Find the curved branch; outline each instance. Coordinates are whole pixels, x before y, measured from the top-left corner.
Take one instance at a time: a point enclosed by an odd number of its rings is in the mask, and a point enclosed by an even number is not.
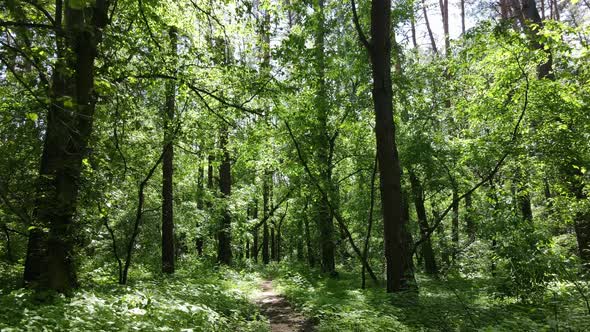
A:
[[[361,263],[367,270],[373,281],[378,285],[378,280],[372,269],[363,255],[360,249],[355,244],[351,234],[346,225],[343,218],[334,207],[330,201],[326,192],[315,178],[303,156],[301,149],[287,121],[284,122],[297,151],[297,154],[306,172],[315,186],[318,190],[327,204],[332,214],[337,221],[339,226],[345,234],[349,241],[353,249],[361,261]]]
[[[369,51],[371,51],[371,44],[364,33],[360,24],[358,14],[356,8],[355,0],[351,0],[351,4],[353,16],[353,22],[357,31],[360,40],[364,47]]]
[[[455,199],[450,204],[437,219],[434,223],[433,226],[426,230],[425,235],[418,241],[414,245],[413,253],[415,253],[418,247],[423,243],[428,240],[433,233],[439,226],[448,213],[450,212],[454,204],[458,203],[467,196],[471,194],[476,190],[495,176],[511,152],[509,148],[498,161],[494,167],[485,178],[484,178],[469,190]],[[511,133],[511,138],[507,145],[509,147],[513,146],[518,137],[518,131],[526,113],[528,105],[528,95],[530,86],[530,82],[528,76],[523,68],[517,60],[518,65],[522,72],[525,80],[525,87],[524,100],[521,112],[514,128]]]

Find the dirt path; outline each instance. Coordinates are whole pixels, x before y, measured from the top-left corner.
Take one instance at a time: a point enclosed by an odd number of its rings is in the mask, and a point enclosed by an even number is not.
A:
[[[256,302],[261,308],[262,313],[269,318],[272,332],[309,332],[313,331],[313,325],[310,320],[306,320],[304,316],[294,310],[283,296],[280,295],[275,292],[272,286],[272,281],[268,280],[264,280],[261,285],[262,290],[256,298]]]

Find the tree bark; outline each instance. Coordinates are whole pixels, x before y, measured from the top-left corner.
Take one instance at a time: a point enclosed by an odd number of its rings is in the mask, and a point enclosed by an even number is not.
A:
[[[254,262],[258,262],[259,235],[258,231],[258,227],[255,227],[252,232],[253,232],[253,241],[251,251],[252,251],[251,256],[252,259],[253,257]],[[253,208],[252,216],[255,221],[258,217],[258,200],[259,199],[255,198],[253,204]]]
[[[429,228],[426,211],[424,203],[424,197],[422,185],[417,177],[413,172],[409,172],[410,179],[413,195],[415,208],[417,214],[421,237],[425,239],[427,231]],[[433,248],[430,239],[428,239],[422,243],[421,250],[422,255],[425,265],[425,273],[436,276],[438,273],[438,269]]]
[[[471,242],[475,241],[476,235],[476,229],[475,224],[473,219],[472,196],[473,195],[469,194],[465,196],[465,219],[466,229],[468,236],[470,242]]]
[[[536,31],[530,28],[529,23],[534,23],[541,29],[545,26],[538,11],[535,0],[521,0],[520,6],[518,6],[518,1],[514,1],[513,4],[514,11],[518,13],[518,17],[524,30],[527,32],[531,41],[532,48],[546,53],[547,57],[546,61],[537,67],[537,76],[540,80],[546,78],[552,80],[555,78],[552,71],[553,67],[553,56],[550,49],[545,49],[543,45],[541,44],[540,39]]]
[[[451,238],[453,246],[452,251],[452,259],[455,260],[456,253],[459,247],[459,204],[458,195],[459,197],[458,190],[456,183],[453,187],[452,197],[453,201],[452,212],[452,219]]]
[[[198,190],[197,205],[197,210],[202,211],[204,207],[204,163],[201,161],[199,161],[198,169],[197,192]],[[197,254],[200,257],[203,253],[203,248],[204,242],[202,234],[201,235],[202,229],[197,221],[196,228],[196,237],[195,242]]]
[[[232,260],[231,241],[231,217],[229,209],[229,200],[231,193],[231,186],[232,182],[231,173],[231,164],[230,155],[227,147],[229,136],[229,130],[226,124],[222,126],[220,133],[220,149],[222,152],[222,160],[219,169],[219,181],[221,194],[225,201],[225,205],[223,214],[217,236],[218,238],[218,254],[217,261],[223,264],[230,265]]]
[[[176,86],[174,80],[166,80],[166,99],[164,117],[164,140],[162,170],[162,249],[162,272],[170,274],[174,273],[175,267],[174,243],[173,192],[173,163],[174,155],[171,129],[171,125],[174,118]],[[169,31],[170,45],[170,50],[173,57],[176,57],[177,39],[177,33],[176,28],[170,27]]]
[[[88,153],[87,146],[92,130],[96,99],[94,91],[94,62],[97,55],[97,48],[102,38],[102,30],[107,24],[107,15],[110,4],[109,0],[97,0],[86,8],[82,9],[74,8],[67,3],[64,9],[61,1],[56,2],[55,25],[62,28],[62,17],[65,12],[65,27],[56,33],[57,60],[53,72],[53,83],[49,98],[51,102],[47,118],[47,127],[45,135],[39,175],[34,217],[35,221],[29,239],[24,275],[25,283],[32,287],[52,289],[61,292],[68,292],[77,285],[77,280],[74,261],[74,249],[79,230],[74,218],[77,208],[77,202],[83,160]]]
[[[368,51],[372,67],[373,88],[372,92],[375,115],[375,129],[380,180],[381,203],[383,216],[385,257],[386,261],[387,292],[401,291],[404,285],[402,235],[402,215],[401,172],[395,137],[395,128],[393,114],[393,94],[391,74],[391,33],[391,0],[373,0],[371,8],[371,42],[367,40],[360,26],[354,5],[354,0],[352,0],[354,20],[361,41]]]
[[[263,180],[263,218],[267,219],[269,214],[269,199],[271,187],[269,182],[272,181],[272,176],[270,171],[265,170]],[[263,263],[267,265],[270,261],[269,242],[269,231],[268,222],[266,219],[263,224],[263,232],[262,255]]]
[[[462,35],[464,35],[466,31],[465,13],[465,0],[461,0],[460,2],[461,12],[461,19]]]
[[[316,157],[320,172],[319,180],[323,182],[323,187],[327,189],[329,198],[332,198],[333,192],[331,155],[333,150],[330,145],[328,129],[328,122],[329,104],[325,76],[326,65],[325,56],[325,27],[324,0],[316,0],[314,5],[317,15],[317,25],[315,31],[315,67],[317,83],[317,88],[315,102],[317,117],[319,125],[317,129],[317,153]],[[321,260],[321,268],[322,272],[333,275],[335,272],[335,253],[333,217],[327,202],[325,198],[318,194],[317,205],[319,237]]]
[[[123,285],[127,283],[128,279],[128,272],[131,265],[131,261],[133,252],[135,247],[135,242],[139,233],[144,211],[143,211],[145,200],[145,195],[144,191],[149,181],[155,172],[156,169],[163,160],[163,154],[161,154],[158,160],[154,164],[146,176],[142,181],[139,186],[138,193],[138,201],[133,229],[127,245],[126,251],[125,262],[122,273],[119,274],[119,284]]]
[[[375,183],[377,171],[377,158],[375,158],[372,175],[371,174],[370,193],[370,201],[368,217],[367,224],[367,232],[363,248],[363,260],[368,261],[369,248],[373,223],[373,218],[375,195]],[[362,278],[361,284],[361,288],[365,290],[366,284],[366,268],[364,264],[362,264],[361,278]]]
[[[435,54],[438,54],[436,43],[431,27],[428,17],[427,9],[425,4],[425,0],[422,0],[422,7],[425,23],[429,37],[431,44],[432,49]]]
[[[448,0],[439,0],[440,7],[443,26],[444,37],[445,47],[445,53],[446,57],[449,57],[450,53],[450,38],[449,23],[449,19]]]

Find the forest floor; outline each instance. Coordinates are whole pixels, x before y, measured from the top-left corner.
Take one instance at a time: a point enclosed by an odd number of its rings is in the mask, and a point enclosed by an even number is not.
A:
[[[277,293],[273,287],[272,280],[264,280],[261,284],[261,290],[256,297],[256,302],[260,307],[263,314],[269,319],[272,332],[298,332],[302,331],[307,332],[313,331],[313,324],[311,320],[307,319],[301,314],[293,309],[285,297]]]
[[[494,279],[474,276],[469,277],[453,274],[437,280],[418,274],[419,292],[387,294],[381,285],[360,289],[359,271],[352,266],[340,265],[338,277],[328,279],[318,271],[293,262],[272,263],[264,267],[252,264],[245,264],[228,268],[207,260],[186,260],[181,262],[175,275],[161,275],[157,269],[159,261],[151,265],[136,265],[131,272],[129,285],[118,285],[113,276],[114,266],[82,266],[80,287],[70,296],[48,293],[37,293],[20,287],[19,280],[22,273],[22,264],[8,265],[0,263],[0,331],[13,332],[32,331],[221,331],[260,332],[314,331],[323,332],[378,332],[499,331],[503,332],[524,331],[590,331],[590,314],[576,286],[564,282],[553,285],[532,301],[527,302],[511,297],[497,295],[499,291]],[[581,284],[585,293],[589,288]]]

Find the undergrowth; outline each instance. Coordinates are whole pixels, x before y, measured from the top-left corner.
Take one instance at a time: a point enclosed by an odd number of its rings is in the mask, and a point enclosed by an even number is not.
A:
[[[513,298],[499,298],[494,296],[491,280],[482,278],[463,278],[456,275],[439,281],[418,275],[419,292],[409,292],[398,294],[386,294],[381,287],[372,287],[364,290],[360,289],[360,279],[357,272],[340,272],[337,278],[322,278],[318,273],[305,267],[295,269],[291,266],[283,265],[273,265],[266,272],[274,281],[275,286],[281,292],[301,311],[316,322],[318,331],[500,331],[590,331],[590,316],[586,313],[581,299],[577,298],[569,285],[562,284],[560,293],[549,289],[545,298],[539,303],[522,303]]]
[[[210,266],[198,261],[186,262],[174,276],[151,275],[137,268],[132,276],[133,283],[127,286],[117,285],[107,273],[101,269],[93,271],[90,279],[82,281],[81,288],[70,297],[54,294],[37,294],[28,289],[8,287],[0,289],[0,331],[11,331],[268,331],[268,320],[260,315],[257,307],[250,301],[251,293],[258,289],[259,281],[257,274],[239,272],[229,269]],[[6,271],[7,267],[3,266],[3,279],[10,275]]]

